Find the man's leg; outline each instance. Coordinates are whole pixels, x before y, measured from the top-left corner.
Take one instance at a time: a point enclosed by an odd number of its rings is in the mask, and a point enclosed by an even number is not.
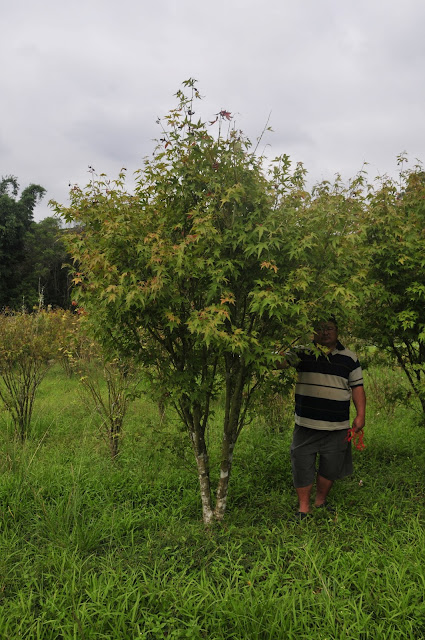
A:
[[[313,485],[314,484],[309,485],[304,487],[300,487],[296,488],[296,492],[298,497],[299,503],[299,512],[306,513],[310,512],[310,497]]]
[[[347,440],[347,430],[331,431],[327,432],[326,442],[320,452],[320,458],[316,482],[316,489],[315,506],[319,506],[324,504],[334,481],[328,478],[338,479],[346,476],[352,474],[353,470],[351,448],[351,444]]]
[[[316,473],[316,461],[317,449],[315,443],[318,433],[318,431],[295,425],[291,447],[291,460],[294,486],[298,497],[300,513],[310,513],[310,497]]]
[[[326,501],[327,496],[333,484],[333,481],[328,479],[324,477],[317,473],[316,485],[316,489],[315,506],[319,506],[323,505]]]

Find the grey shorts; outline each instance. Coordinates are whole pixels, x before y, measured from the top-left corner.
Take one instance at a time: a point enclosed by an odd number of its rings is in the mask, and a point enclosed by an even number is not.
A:
[[[351,443],[346,441],[347,429],[334,431],[318,430],[295,425],[291,447],[291,460],[294,486],[298,488],[310,485],[314,482],[317,456],[319,456],[318,472],[322,477],[333,481],[351,475],[353,471]]]

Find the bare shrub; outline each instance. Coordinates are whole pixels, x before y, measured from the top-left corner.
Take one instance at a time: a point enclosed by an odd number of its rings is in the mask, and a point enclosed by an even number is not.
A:
[[[99,345],[86,333],[83,321],[79,320],[68,334],[63,350],[70,368],[79,375],[84,402],[90,410],[94,410],[101,417],[100,434],[107,443],[112,459],[116,459],[119,453],[120,444],[123,434],[123,424],[130,402],[137,397],[140,378],[140,373],[136,367],[118,358],[109,358],[104,355]]]

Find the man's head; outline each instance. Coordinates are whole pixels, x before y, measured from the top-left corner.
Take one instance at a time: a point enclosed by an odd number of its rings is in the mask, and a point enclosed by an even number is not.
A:
[[[338,340],[338,327],[335,319],[332,317],[327,321],[320,324],[317,328],[314,334],[314,342],[321,345],[326,347],[331,351],[335,350]]]

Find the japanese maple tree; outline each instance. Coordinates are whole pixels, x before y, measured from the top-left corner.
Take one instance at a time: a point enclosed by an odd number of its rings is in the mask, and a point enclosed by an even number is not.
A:
[[[190,79],[177,94],[177,106],[160,122],[162,133],[152,157],[147,158],[137,174],[134,192],[127,189],[124,170],[115,181],[95,176],[86,188],[73,187],[70,207],[55,206],[64,219],[78,226],[69,237],[69,247],[76,264],[75,282],[79,302],[85,309],[97,336],[108,349],[141,362],[157,372],[156,384],[167,390],[172,403],[188,433],[196,461],[205,524],[224,518],[234,449],[249,412],[251,400],[280,357],[277,353],[308,334],[314,321],[339,306],[348,312],[353,300],[348,288],[350,257],[342,267],[337,255],[353,255],[354,235],[346,232],[351,223],[353,203],[343,190],[324,187],[310,194],[305,190],[303,166],[292,167],[287,156],[280,157],[266,171],[263,158],[253,153],[250,142],[232,125],[231,112],[222,109],[208,125],[195,117],[195,104],[200,97],[194,80]],[[222,392],[224,400],[220,472],[215,501],[212,496],[206,435],[213,401]]]

